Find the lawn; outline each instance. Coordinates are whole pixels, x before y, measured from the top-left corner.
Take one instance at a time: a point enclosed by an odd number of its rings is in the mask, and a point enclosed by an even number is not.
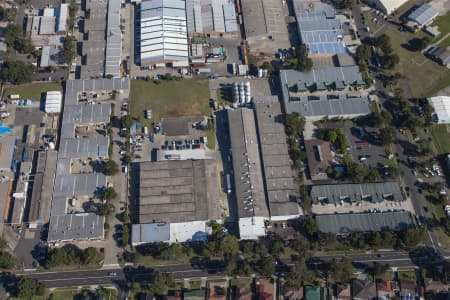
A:
[[[381,26],[381,25],[371,20],[374,18],[378,19],[383,17],[381,17],[379,16],[370,11],[366,11],[364,12],[363,12],[365,19],[367,25],[372,33],[377,31]]]
[[[438,26],[439,30],[441,33],[437,38],[439,39],[446,34],[450,32],[450,11],[445,15],[437,17],[431,26]]]
[[[82,291],[75,288],[58,288],[52,292],[52,300],[67,300],[74,299],[75,295],[79,294]],[[102,299],[109,300],[116,300],[117,298],[117,290],[108,288],[109,295],[110,296]]]
[[[144,111],[150,109],[152,110],[153,121],[160,121],[161,118],[170,116],[174,117],[181,116],[210,115],[208,102],[210,97],[208,85],[208,82],[203,80],[189,79],[185,80],[166,80],[158,81],[158,85],[152,81],[136,80],[131,81],[130,108],[132,117],[137,119],[143,123],[150,123],[144,117]]]
[[[446,68],[427,58],[419,52],[410,51],[404,48],[402,45],[407,44],[409,40],[415,37],[420,38],[425,35],[422,33],[413,34],[404,32],[399,32],[396,28],[391,27],[385,32],[391,39],[394,50],[400,57],[400,61],[393,72],[398,72],[405,76],[413,97],[426,97],[431,95],[450,84],[450,71]]]
[[[449,36],[443,40],[439,43],[439,47],[449,47],[450,45],[450,36]]]
[[[402,280],[407,280],[416,281],[416,274],[415,270],[404,270],[402,271],[398,271],[397,274],[399,279]]]
[[[29,84],[24,84],[16,86],[12,85],[5,88],[2,99],[7,99],[8,96],[12,94],[18,94],[20,97],[20,99],[34,99],[41,100],[41,94],[49,91],[53,91],[58,90],[62,91],[62,87],[61,83],[31,83]]]
[[[441,125],[436,125],[432,127],[431,132],[433,139],[433,141],[438,152],[438,154],[446,154],[450,152],[450,134],[447,129],[447,125],[443,124],[439,124]]]

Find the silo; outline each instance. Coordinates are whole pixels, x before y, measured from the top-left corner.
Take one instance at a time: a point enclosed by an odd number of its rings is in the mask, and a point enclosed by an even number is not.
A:
[[[239,85],[240,101],[241,104],[245,104],[246,101],[245,84],[244,82],[240,82]]]
[[[259,68],[258,71],[258,78],[262,78],[263,76],[263,71],[265,71],[261,68]]]
[[[250,82],[248,81],[246,82],[245,83],[245,102],[248,103],[251,101],[251,89]]]
[[[239,97],[239,87],[237,83],[235,81],[232,86],[233,90],[233,101],[236,102],[240,102]]]

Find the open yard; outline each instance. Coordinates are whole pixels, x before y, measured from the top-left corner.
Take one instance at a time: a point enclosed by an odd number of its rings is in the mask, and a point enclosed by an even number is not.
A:
[[[32,99],[41,100],[41,94],[49,91],[53,91],[58,90],[62,91],[62,87],[61,83],[28,83],[30,84],[25,84],[14,86],[12,85],[5,88],[2,99],[5,100],[9,95],[14,94],[18,94],[20,97],[20,99]]]
[[[152,81],[137,80],[131,81],[130,108],[132,117],[137,119],[141,122],[145,123],[144,111],[150,109],[152,110],[153,121],[158,121],[163,117],[168,117],[204,115],[209,115],[209,95],[208,82],[203,80],[186,79],[184,80],[163,80],[156,83]]]
[[[436,150],[438,151],[438,154],[446,154],[450,152],[450,133],[448,129],[447,125],[442,124],[433,126],[431,131]]]
[[[413,97],[426,97],[434,94],[446,86],[450,85],[450,71],[446,68],[427,58],[423,54],[419,52],[407,50],[404,45],[408,44],[408,41],[413,38],[420,38],[426,34],[420,32],[414,35],[409,33],[399,32],[395,27],[389,27],[386,33],[391,39],[394,50],[400,57],[400,61],[394,71],[400,73],[406,77],[407,83]]]

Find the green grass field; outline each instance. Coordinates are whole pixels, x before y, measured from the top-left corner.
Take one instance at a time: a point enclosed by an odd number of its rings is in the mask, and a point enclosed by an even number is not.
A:
[[[395,28],[389,28],[385,33],[390,36],[394,52],[398,54],[400,58],[400,62],[395,68],[394,72],[398,72],[405,76],[413,97],[427,97],[435,93],[450,84],[450,71],[446,68],[427,58],[418,51],[416,52],[405,49],[402,45],[407,44],[409,40],[415,37],[420,38],[426,34],[420,32],[414,35],[409,33],[400,32]]]
[[[450,45],[450,36],[449,36],[443,40],[439,43],[439,47],[449,47]]]
[[[438,26],[441,33],[437,38],[438,39],[450,32],[450,11],[445,15],[437,17],[432,24],[432,26]]]
[[[10,86],[5,88],[2,99],[4,100],[8,98],[12,94],[18,94],[20,97],[20,99],[34,99],[41,100],[41,94],[49,91],[53,91],[58,90],[62,91],[62,87],[61,83],[29,83],[31,84],[26,84],[14,86]]]
[[[209,115],[210,114],[208,101],[210,97],[208,85],[208,82],[203,80],[189,79],[185,80],[164,80],[156,84],[152,81],[135,80],[131,82],[130,103],[131,116],[138,119],[141,123],[149,123],[144,117],[144,111],[148,109],[152,109],[153,121],[159,121],[162,117],[173,116],[171,117],[182,116]]]
[[[447,129],[447,125],[441,124],[440,125],[436,125],[432,127],[431,133],[433,138],[433,141],[438,152],[438,154],[445,154],[450,152],[450,133]]]
[[[52,300],[69,300],[74,299],[74,297],[81,291],[74,288],[58,288],[52,292]],[[109,296],[109,297],[103,299],[108,300],[116,300],[117,298],[117,290],[108,288]]]

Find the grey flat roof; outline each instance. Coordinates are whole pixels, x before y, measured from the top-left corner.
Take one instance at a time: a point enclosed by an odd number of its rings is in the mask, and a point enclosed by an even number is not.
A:
[[[281,1],[275,0],[242,0],[241,2],[246,38],[249,39],[257,39],[268,38],[269,35],[276,39],[278,37],[287,39],[288,37],[287,25],[285,21],[285,17]]]
[[[239,218],[252,217],[252,216],[261,217],[269,217],[269,213],[265,196],[261,162],[258,143],[258,139],[253,109],[242,108],[228,111],[229,134],[230,134],[234,176],[234,190],[236,197]]]
[[[341,234],[345,234],[353,232],[364,232],[387,231],[401,231],[409,228],[413,226],[411,216],[409,212],[386,212],[382,213],[368,213],[346,214],[318,215],[315,217],[319,227],[319,231],[323,233]]]
[[[269,97],[264,97],[254,98],[255,109],[261,153],[261,157],[264,170],[264,178],[266,193],[269,205],[269,209],[271,217],[280,216],[299,215],[299,211],[297,190],[297,186],[294,181],[295,174],[292,169],[292,164],[288,152],[287,138],[285,132],[283,121],[284,120],[280,104],[276,95]],[[274,166],[270,163],[275,160],[279,160],[279,164]]]
[[[101,103],[97,104],[86,104],[69,106],[65,106],[64,111],[64,116],[61,128],[61,139],[66,138],[73,138],[75,133],[75,126],[79,124],[84,124],[89,125],[103,123],[109,123],[110,117],[111,107],[109,103]]]
[[[79,214],[69,214],[53,216],[51,217],[48,235],[48,241],[60,241],[83,240],[99,239],[103,237],[104,233],[104,218],[105,217],[90,213],[83,213]]]
[[[3,136],[5,137],[0,137],[0,170],[7,170],[7,171],[11,170],[12,164],[13,159],[16,147],[16,137],[14,136]]]
[[[136,164],[137,177],[139,181],[139,223],[168,222],[166,223],[196,221],[215,220],[220,218],[221,214],[219,202],[219,189],[217,176],[216,161],[209,159],[203,160],[169,161],[147,162]]]
[[[20,167],[18,171],[18,178],[16,184],[15,190],[13,194],[13,206],[11,218],[10,223],[13,224],[22,224],[24,214],[24,210],[28,194],[29,182],[29,176],[31,172],[32,165],[32,161],[25,161],[20,163]]]
[[[64,138],[62,132],[58,152],[55,182],[52,196],[50,226],[48,242],[75,240],[97,239],[103,237],[103,226],[104,218],[91,213],[75,214],[67,214],[66,208],[68,199],[73,196],[89,196],[106,185],[106,177],[101,173],[79,174],[71,174],[71,158],[95,158],[108,156],[109,136],[104,136],[81,138]],[[95,107],[90,107],[78,103],[78,93],[85,91],[108,91],[129,89],[129,78],[71,80],[66,81],[64,108],[62,116],[62,131],[67,130],[73,126],[78,119],[81,124],[90,124],[82,122],[104,122],[109,120],[109,105],[94,105]]]
[[[325,201],[333,204],[338,203],[342,200],[354,202],[360,202],[364,200],[374,202],[381,202],[388,199],[395,201],[404,201],[399,182],[383,182],[381,183],[348,184],[320,185],[313,185],[311,192],[311,196],[313,203],[317,203],[320,201]]]
[[[113,75],[115,77],[120,77],[121,49],[122,51],[122,35],[120,27],[120,14],[121,0],[108,0],[107,26],[106,31],[107,31],[106,40],[105,65],[105,76],[109,75]]]
[[[433,6],[428,3],[425,3],[419,7],[411,13],[408,17],[408,19],[413,21],[421,25],[424,25],[430,23],[437,15],[438,17],[438,12]]]
[[[132,235],[131,233],[132,240],[132,245],[136,245],[144,243],[162,242],[166,242],[170,240],[170,224],[164,224],[153,223],[149,224],[132,224]]]
[[[41,151],[38,153],[38,157],[36,169],[34,176],[33,189],[28,218],[29,222],[41,221],[39,222],[47,223],[50,219],[50,212],[52,195],[56,171],[57,157],[57,151],[51,150],[46,151]]]
[[[364,115],[370,113],[370,101],[367,96],[353,96],[344,91],[326,91],[328,86],[332,86],[343,89],[347,85],[355,83],[359,85],[363,84],[362,78],[357,66],[351,66],[347,67],[333,67],[314,70],[307,73],[291,70],[280,70],[280,78],[282,93],[282,99],[286,113],[296,112],[305,117],[346,116],[355,116]],[[307,93],[309,87],[315,86],[325,91],[320,93]]]
[[[59,147],[59,158],[87,158],[108,157],[109,136],[99,136],[97,137],[81,138],[61,139]]]

